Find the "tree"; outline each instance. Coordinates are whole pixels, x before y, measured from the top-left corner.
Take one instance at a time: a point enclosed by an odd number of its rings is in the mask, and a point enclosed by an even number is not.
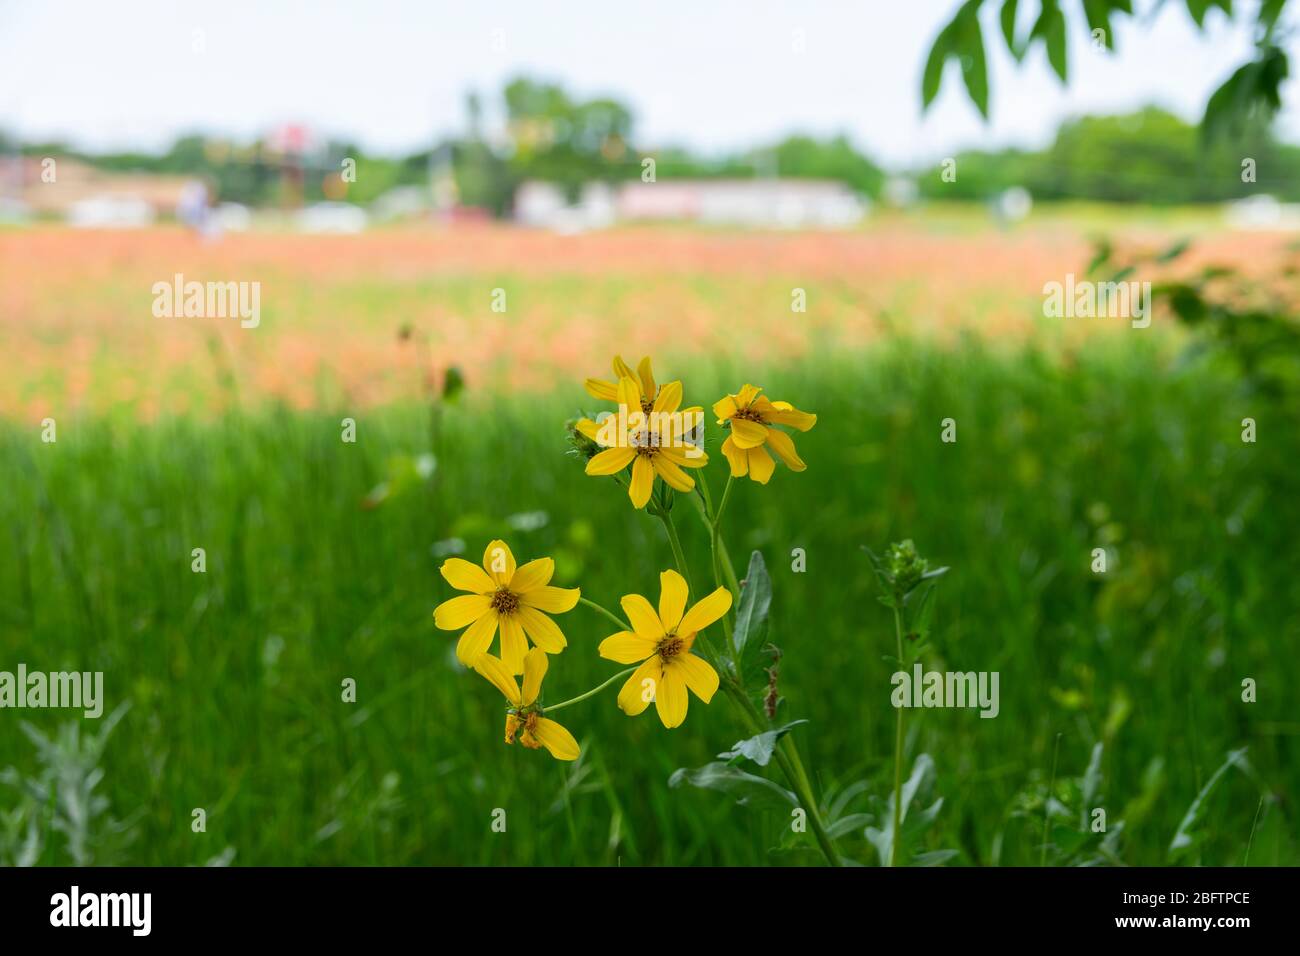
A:
[[[1255,38],[1255,56],[1228,77],[1208,100],[1201,126],[1207,137],[1241,129],[1247,123],[1270,117],[1281,107],[1280,88],[1290,72],[1288,58],[1281,45],[1284,30],[1279,24],[1290,0],[1260,0],[1251,28]],[[969,97],[985,119],[989,114],[989,89],[983,32],[980,19],[985,0],[965,0],[935,38],[922,76],[922,106],[927,109],[938,94],[948,60],[957,59]],[[1001,0],[998,18],[1004,43],[1019,64],[1034,45],[1041,42],[1053,69],[1064,84],[1068,78],[1067,16],[1060,0],[1038,0],[1038,12],[1027,34],[1020,31],[1021,0]],[[1112,21],[1134,16],[1133,0],[1082,0],[1083,25],[1092,41],[1112,51],[1116,48]],[[1204,30],[1209,12],[1215,8],[1232,20],[1234,16],[1233,0],[1182,0],[1197,29]],[[990,8],[999,0],[987,0]]]

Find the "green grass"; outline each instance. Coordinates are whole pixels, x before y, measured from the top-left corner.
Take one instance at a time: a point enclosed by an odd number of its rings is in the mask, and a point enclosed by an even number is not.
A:
[[[4,668],[103,670],[108,706],[131,705],[102,752],[99,792],[135,839],[96,862],[195,865],[234,847],[236,864],[758,864],[801,860],[769,851],[791,840],[786,812],[736,807],[723,793],[667,787],[673,769],[702,765],[743,735],[722,694],[667,732],[651,712],[631,720],[608,693],[563,712],[586,752],[578,768],[502,742],[503,702],[490,684],[454,663],[454,636],[434,629],[431,609],[452,593],[438,574],[434,543],[460,537],[474,559],[492,536],[506,537],[520,559],[555,556],[557,581],[611,607],[629,591],[657,597],[657,573],[672,561],[662,530],[608,480],[588,478],[566,452],[561,422],[590,401],[576,384],[545,397],[466,396],[432,437],[429,410],[416,405],[359,413],[250,412],[211,423],[60,420],[57,444],[41,444],[35,425],[0,425],[0,633]],[[780,686],[810,771],[824,792],[866,781],[844,810],[869,812],[892,784],[891,625],[862,548],[910,536],[932,561],[952,567],[939,592],[927,668],[1000,671],[1001,715],[992,721],[956,710],[909,711],[909,755],[932,754],[944,804],[923,848],[958,850],[957,864],[1038,864],[1046,783],[1067,803],[1097,741],[1104,743],[1099,806],[1125,825],[1118,852],[1126,864],[1162,864],[1184,813],[1232,748],[1249,747],[1250,773],[1230,772],[1208,799],[1199,839],[1173,862],[1239,863],[1296,864],[1298,630],[1296,433],[1280,411],[1245,399],[1228,377],[1118,336],[1063,363],[1044,354],[897,345],[867,355],[749,371],[706,365],[657,369],[685,377],[688,401],[707,404],[748,377],[821,416],[814,431],[796,438],[809,471],[737,488],[724,521],[733,556],[761,548],[774,578],[772,639],[784,649]],[[553,701],[582,692],[619,668],[594,652],[611,627],[582,606],[559,618],[570,647],[552,662],[545,689]],[[0,712],[0,765],[37,778],[37,750],[16,728],[23,718],[50,734],[70,717],[54,711]],[[399,457],[430,451],[440,458],[435,476],[367,511],[359,504]],[[708,567],[706,534],[685,501],[674,512],[699,579]],[[40,802],[25,811],[42,835],[38,863],[70,861]],[[20,792],[0,784],[0,823],[19,833]],[[859,826],[839,840],[846,857],[876,862]],[[1103,577],[1088,568],[1093,547],[1111,547],[1115,562]],[[542,527],[518,531],[509,516],[544,511]],[[340,417],[357,418],[358,443],[340,442]],[[1260,442],[1239,441],[1244,416],[1258,418]],[[957,419],[958,443],[940,443],[940,419]],[[194,547],[207,549],[207,574],[189,570]],[[1244,677],[1258,682],[1258,703],[1240,701]],[[358,703],[341,702],[340,682],[356,679]],[[206,809],[207,833],[191,832],[191,810]],[[806,549],[807,572],[791,571],[791,549]],[[725,462],[711,445],[715,499]],[[492,832],[493,809],[507,810],[507,832]]]

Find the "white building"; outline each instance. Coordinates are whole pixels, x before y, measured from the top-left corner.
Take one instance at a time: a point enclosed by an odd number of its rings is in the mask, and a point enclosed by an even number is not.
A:
[[[586,186],[578,205],[567,204],[561,191],[549,183],[530,182],[522,185],[515,197],[515,218],[522,223],[567,231],[607,226],[616,221],[676,221],[764,228],[846,228],[857,224],[869,211],[865,201],[843,184],[833,181],[764,178],[745,180],[685,180],[625,183],[610,187],[598,183]]]

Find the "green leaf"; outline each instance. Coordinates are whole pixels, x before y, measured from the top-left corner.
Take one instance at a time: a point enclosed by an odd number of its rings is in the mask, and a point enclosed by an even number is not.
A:
[[[1198,830],[1204,816],[1208,799],[1218,787],[1228,770],[1234,766],[1245,772],[1249,772],[1249,764],[1245,757],[1248,748],[1241,748],[1228,753],[1224,763],[1220,766],[1202,788],[1186,812],[1168,848],[1168,857],[1183,856],[1200,844],[1204,834]]]
[[[1081,801],[1080,806],[1080,826],[1086,833],[1089,815],[1094,806],[1094,801],[1100,792],[1102,781],[1101,763],[1103,755],[1103,743],[1099,741],[1094,746],[1080,786]]]
[[[943,70],[952,47],[953,38],[951,24],[941,31],[934,41],[925,65],[922,81],[922,92],[923,110],[928,108],[939,92]]]
[[[1083,0],[1085,15],[1090,31],[1102,30],[1105,44],[1108,50],[1114,50],[1114,37],[1109,19],[1111,10],[1110,0]]]
[[[1093,257],[1087,266],[1086,273],[1090,275],[1096,274],[1098,270],[1109,263],[1113,254],[1113,245],[1108,238],[1104,237],[1096,241]]]
[[[1191,245],[1191,241],[1190,237],[1184,237],[1157,255],[1155,262],[1165,264],[1173,261],[1183,255]]]
[[[743,656],[747,644],[759,635],[767,621],[772,595],[771,582],[761,553],[755,549],[751,556],[739,602],[733,640],[737,654]],[[755,639],[754,646],[758,643]]]
[[[696,769],[679,768],[669,777],[669,786],[675,788],[686,785],[726,793],[734,797],[738,804],[747,806],[788,808],[799,806],[795,795],[768,779],[748,773],[735,767],[719,762],[712,762]]]
[[[807,719],[799,719],[788,723],[778,728],[766,731],[734,744],[731,750],[718,754],[719,759],[731,761],[740,758],[746,758],[761,766],[766,766],[770,761],[779,740],[795,726],[808,723]]]
[[[972,12],[965,16],[962,32],[964,52],[961,60],[963,78],[969,97],[986,120],[989,115],[988,101],[989,93],[986,59],[981,27],[977,14],[978,4],[966,7]]]
[[[932,825],[944,802],[942,796],[923,809],[909,814],[913,801],[921,794],[929,792],[933,785],[935,774],[933,759],[927,754],[920,754],[915,760],[911,773],[901,788],[900,815],[901,833],[899,845],[901,852],[898,860],[906,859],[906,848]],[[893,826],[894,795],[891,789],[881,814],[882,828],[868,827],[863,834],[876,849],[882,865],[888,864],[894,839]]]
[[[1062,82],[1066,81],[1068,73],[1066,30],[1066,21],[1059,7],[1058,0],[1043,0],[1040,15],[1031,31],[1030,40],[1041,38],[1046,46],[1049,62]]]
[[[1000,13],[1000,25],[1009,51],[1017,62],[1022,62],[1025,51],[1024,45],[1019,42],[1016,37],[1016,21],[1018,10],[1018,0],[1004,0]]]

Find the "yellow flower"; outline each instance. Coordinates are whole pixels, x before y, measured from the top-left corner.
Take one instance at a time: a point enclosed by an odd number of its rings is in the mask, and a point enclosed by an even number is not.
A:
[[[732,606],[732,594],[722,586],[685,612],[689,589],[682,576],[674,570],[661,572],[661,595],[657,614],[646,598],[633,594],[622,597],[621,605],[633,629],[608,636],[598,647],[601,657],[625,664],[643,662],[624,685],[618,696],[618,706],[629,715],[639,715],[653,699],[664,727],[673,728],[684,722],[688,707],[687,688],[707,704],[719,686],[719,676],[711,665],[690,651],[698,633],[721,618]]]
[[[523,746],[533,749],[544,746],[556,759],[569,761],[577,759],[580,753],[579,745],[570,732],[556,721],[543,717],[543,709],[536,703],[548,664],[546,653],[540,648],[534,647],[524,656],[522,692],[510,670],[501,660],[489,654],[481,655],[473,668],[497,687],[512,705],[506,716],[505,742],[512,745],[517,737]]]
[[[492,540],[485,550],[482,568],[462,558],[448,558],[440,568],[441,575],[457,590],[471,592],[442,602],[434,611],[435,624],[444,631],[466,628],[457,645],[456,654],[461,663],[472,667],[489,649],[498,626],[501,632],[501,659],[511,674],[522,674],[529,640],[545,653],[559,653],[568,643],[559,628],[546,614],[567,612],[576,606],[581,589],[564,589],[548,585],[555,569],[552,558],[538,558],[519,567],[507,544],[500,540]]]
[[[614,475],[632,465],[629,496],[635,508],[643,508],[650,498],[656,475],[676,491],[689,492],[695,487],[694,479],[682,469],[705,467],[708,457],[690,438],[692,424],[700,418],[699,408],[679,411],[683,391],[681,381],[670,382],[659,390],[648,412],[644,410],[638,384],[631,377],[623,377],[618,384],[619,412],[598,424],[587,419],[580,421],[577,426],[582,433],[604,448],[587,462],[586,473],[595,476]]]
[[[648,356],[642,358],[635,374],[620,356],[615,356],[612,363],[616,381],[611,382],[592,378],[586,379],[584,384],[587,391],[592,397],[607,401],[622,401],[619,397],[619,384],[623,378],[632,378],[637,387],[639,401],[642,411],[648,413],[657,394],[656,385],[652,370],[651,360]]]
[[[795,409],[789,402],[774,402],[761,395],[761,388],[747,384],[737,394],[726,396],[712,406],[719,424],[729,423],[731,433],[722,444],[722,451],[730,463],[732,477],[744,477],[747,473],[752,480],[766,484],[775,470],[775,463],[766,448],[771,448],[792,471],[803,471],[807,467],[798,455],[792,440],[786,433],[770,426],[784,425],[806,432],[815,425],[818,416]]]

